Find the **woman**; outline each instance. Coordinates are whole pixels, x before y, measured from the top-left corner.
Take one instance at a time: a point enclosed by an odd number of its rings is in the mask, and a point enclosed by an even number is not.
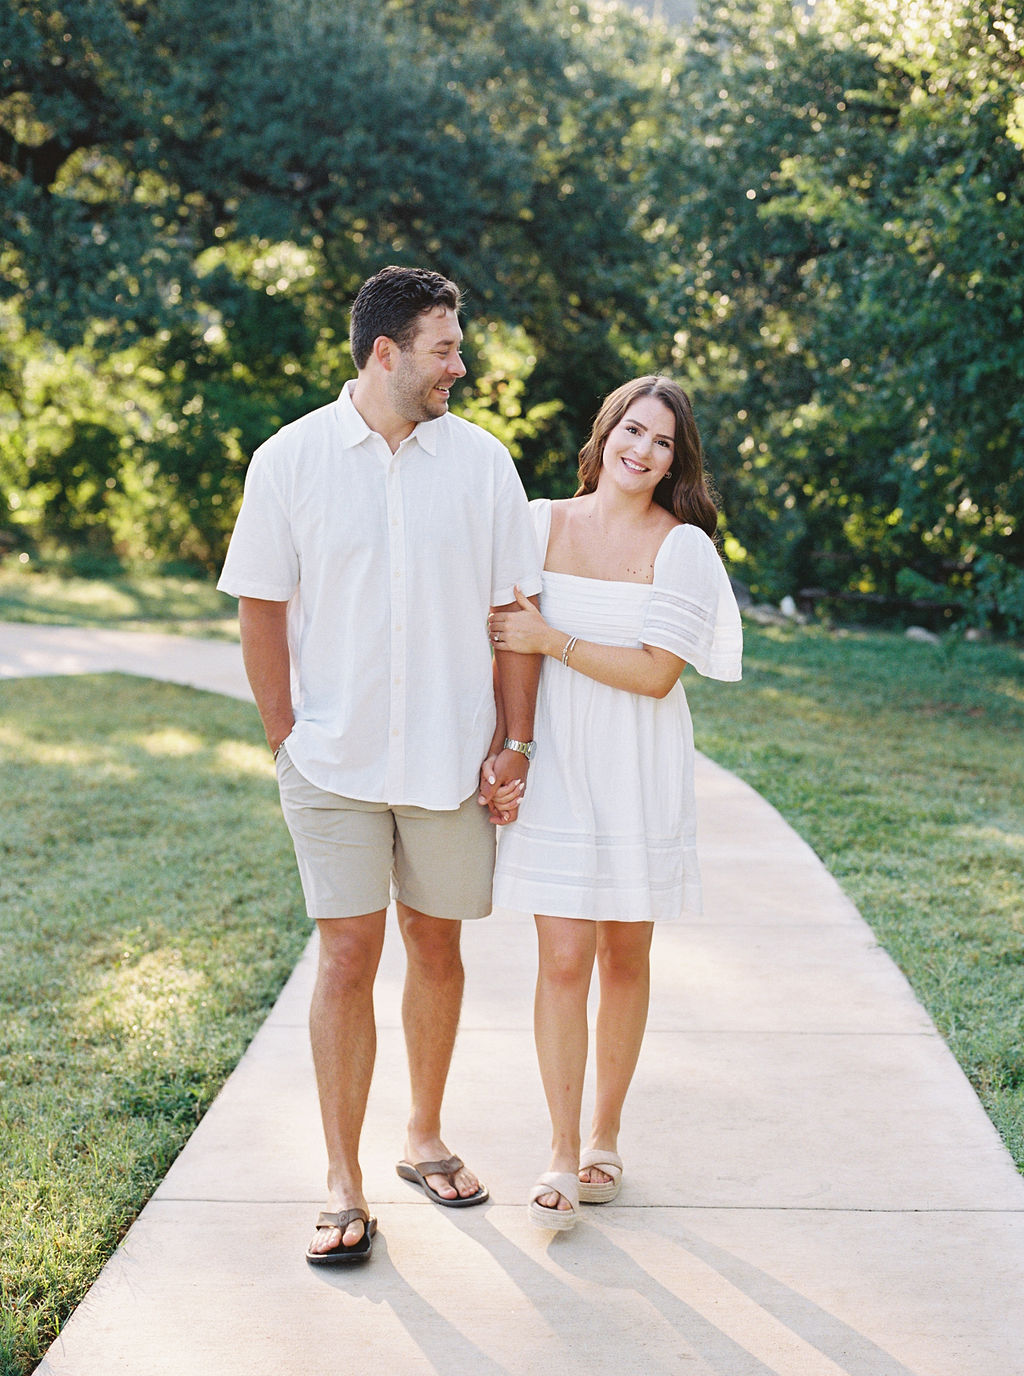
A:
[[[537,705],[537,753],[517,820],[501,831],[494,894],[495,905],[534,913],[540,948],[534,1019],[538,1058],[553,1129],[551,1162],[530,1195],[530,1218],[544,1228],[574,1227],[580,1202],[603,1203],[616,1198],[623,1167],[617,1151],[621,1114],[643,1039],[649,1000],[649,956],[654,923],[700,910],[700,884],[695,851],[694,754],[692,727],[679,675],[687,662],[704,675],[729,680],[740,677],[741,633],[738,609],[714,542],[718,514],[705,480],[699,434],[686,393],[667,378],[644,377],[625,384],[605,399],[580,455],[578,491],[572,500],[532,502],[541,547],[546,550],[540,610],[519,593],[520,611],[491,614],[489,630],[497,653],[545,654]],[[588,1044],[587,997],[595,959],[601,985],[596,1029],[596,1101],[589,1142],[581,1156],[580,1114]]]

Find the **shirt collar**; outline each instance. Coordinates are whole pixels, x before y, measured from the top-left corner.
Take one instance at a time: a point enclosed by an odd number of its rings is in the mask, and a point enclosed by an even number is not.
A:
[[[375,432],[369,427],[352,402],[351,393],[354,382],[350,380],[344,384],[336,404],[343,442],[346,447],[354,447],[362,443]],[[419,423],[414,428],[410,435],[428,454],[437,455],[438,429],[446,417],[442,417]]]
[[[344,384],[336,404],[336,412],[341,431],[343,443],[347,447],[354,447],[360,444],[373,433],[354,405],[350,393],[354,382],[350,381]]]

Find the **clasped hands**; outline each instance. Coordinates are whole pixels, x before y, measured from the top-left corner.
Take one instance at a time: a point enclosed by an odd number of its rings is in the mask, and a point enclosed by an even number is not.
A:
[[[487,757],[481,766],[478,802],[488,808],[489,819],[494,825],[503,826],[516,819],[518,808],[526,787],[526,778],[529,762],[521,752],[504,749]]]

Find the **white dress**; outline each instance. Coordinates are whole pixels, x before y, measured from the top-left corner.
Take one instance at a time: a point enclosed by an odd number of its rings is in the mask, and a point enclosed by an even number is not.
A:
[[[701,911],[701,889],[696,850],[693,731],[681,681],[661,700],[608,687],[546,656],[541,671],[534,735],[538,745],[517,821],[500,829],[493,905],[523,912],[597,920],[662,921]],[[649,645],[669,650],[705,676],[730,681],[740,678],[742,637],[739,613],[724,567],[711,539],[695,525],[673,527],[657,552],[652,584],[600,580],[544,570],[540,606],[547,623],[583,640],[621,646]],[[547,547],[551,515],[549,499],[531,502],[541,550]]]

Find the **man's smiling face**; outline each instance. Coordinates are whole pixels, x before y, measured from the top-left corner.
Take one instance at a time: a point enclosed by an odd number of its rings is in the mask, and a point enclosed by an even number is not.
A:
[[[463,335],[456,313],[450,309],[439,306],[420,316],[416,336],[406,349],[397,351],[388,382],[389,400],[396,413],[413,424],[440,417],[447,411],[451,386],[467,372],[460,353]]]

